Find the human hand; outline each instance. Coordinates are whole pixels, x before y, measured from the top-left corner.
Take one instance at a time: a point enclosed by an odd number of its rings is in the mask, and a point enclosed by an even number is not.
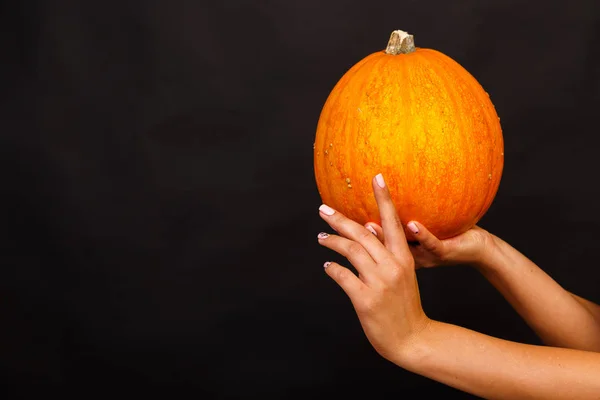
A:
[[[348,269],[336,263],[329,262],[324,265],[327,274],[334,279],[349,297],[354,307],[367,338],[378,353],[388,360],[396,360],[409,349],[421,331],[427,327],[430,321],[422,309],[416,276],[414,260],[407,242],[401,223],[382,176],[379,175],[373,179],[372,183],[382,222],[381,230],[386,236],[385,244],[363,226],[325,205],[320,206],[320,215],[339,235],[320,233],[318,239],[320,244],[335,251],[348,259],[358,272],[358,276]]]
[[[428,231],[426,227],[415,221],[409,221],[407,226],[417,240],[417,244],[410,244],[409,247],[414,258],[416,267],[431,267],[444,265],[467,264],[478,265],[484,261],[485,256],[494,245],[493,235],[480,227],[476,226],[461,234],[444,240],[440,240]],[[383,229],[375,223],[369,222],[364,226],[378,237],[385,244],[385,234]]]

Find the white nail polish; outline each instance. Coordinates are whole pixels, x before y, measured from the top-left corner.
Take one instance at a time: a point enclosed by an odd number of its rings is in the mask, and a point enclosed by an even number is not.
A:
[[[375,176],[376,180],[376,181],[378,185],[382,188],[386,187],[385,186],[385,182],[383,177],[381,173]]]
[[[419,230],[417,226],[414,222],[409,222],[407,225],[407,226],[411,232],[415,233],[413,234],[418,234],[419,232]]]
[[[370,232],[376,236],[378,236],[376,231],[372,226],[368,225],[366,225],[366,227]]]
[[[324,204],[322,204],[319,209],[322,212],[326,215],[330,216],[334,214],[336,212],[332,208]]]

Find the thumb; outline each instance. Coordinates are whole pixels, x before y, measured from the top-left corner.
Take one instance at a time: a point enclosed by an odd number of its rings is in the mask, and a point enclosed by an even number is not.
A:
[[[424,249],[438,257],[440,257],[443,255],[444,247],[444,243],[441,241],[424,227],[423,225],[415,221],[411,221],[406,225],[412,233],[413,233],[414,237]]]

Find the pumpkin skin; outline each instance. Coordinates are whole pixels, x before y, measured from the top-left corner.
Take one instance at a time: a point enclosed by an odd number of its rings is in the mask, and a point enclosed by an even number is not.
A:
[[[317,126],[314,147],[314,170],[317,187],[322,201],[360,224],[371,222],[381,224],[378,208],[373,193],[372,178],[382,172],[409,242],[415,239],[405,225],[412,220],[420,222],[439,238],[444,239],[459,235],[476,225],[492,204],[500,184],[504,163],[504,144],[499,117],[487,93],[473,76],[453,59],[434,49],[414,48],[408,53],[395,55],[380,51],[367,56],[348,70],[334,87],[324,104]]]

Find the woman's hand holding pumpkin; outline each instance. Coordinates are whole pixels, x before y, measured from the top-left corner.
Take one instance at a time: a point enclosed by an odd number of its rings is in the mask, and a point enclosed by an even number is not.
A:
[[[320,206],[320,215],[338,234],[320,233],[318,239],[320,244],[337,252],[347,258],[358,272],[358,276],[345,267],[335,263],[325,263],[326,273],[334,279],[350,298],[364,331],[370,342],[379,354],[390,361],[397,362],[410,352],[411,346],[430,321],[422,310],[415,270],[414,260],[404,234],[403,228],[382,176],[378,175],[372,183],[382,222],[382,230],[386,236],[385,244],[363,226],[325,205]]]
[[[461,234],[451,238],[443,240],[438,239],[424,226],[416,221],[408,221],[407,226],[411,231],[418,242],[417,244],[411,244],[410,249],[415,261],[416,268],[425,267],[431,267],[445,265],[467,264],[471,265],[478,266],[484,263],[490,254],[495,245],[494,236],[485,230],[477,226]],[[379,225],[370,222],[366,224],[366,228],[373,232],[384,244],[386,239],[384,231]]]
[[[325,205],[320,207],[320,215],[338,234],[319,233],[319,243],[346,257],[358,271],[358,276],[348,269],[336,263],[325,263],[326,273],[335,280],[351,300],[367,338],[381,356],[410,371],[483,398],[517,398],[596,399],[600,389],[600,354],[593,352],[600,343],[597,339],[600,329],[596,315],[600,315],[599,306],[568,293],[529,260],[501,240],[479,228],[475,228],[455,238],[440,241],[418,223],[408,224],[409,229],[416,227],[419,246],[409,246],[401,223],[382,176],[378,175],[372,182],[382,222],[381,227],[374,226],[375,235],[367,228]],[[488,265],[482,271],[545,341],[558,347],[538,346],[502,340],[454,325],[428,319],[422,308],[416,276],[415,258],[422,267],[455,263],[482,263]]]

